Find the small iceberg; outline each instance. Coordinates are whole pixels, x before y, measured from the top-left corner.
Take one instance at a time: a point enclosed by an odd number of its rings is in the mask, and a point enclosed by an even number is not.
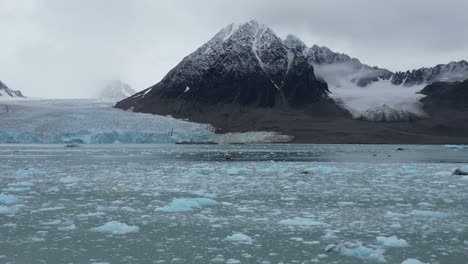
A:
[[[170,203],[166,206],[159,208],[156,209],[156,211],[172,213],[183,212],[187,212],[192,211],[192,210],[197,208],[201,208],[205,206],[215,206],[219,204],[218,202],[212,199],[206,198],[177,198],[179,199],[175,199]]]
[[[0,204],[10,205],[12,204],[16,204],[18,202],[18,198],[17,197],[12,195],[8,195],[0,194]]]
[[[407,259],[400,264],[426,264],[416,259],[410,258]]]
[[[445,150],[446,149],[457,150],[461,150],[467,148],[467,146],[461,145],[444,145]]]
[[[405,247],[409,246],[409,245],[406,240],[402,239],[400,239],[396,236],[385,237],[383,236],[378,236],[376,239],[378,244],[379,244],[385,247],[394,248],[398,248]]]
[[[329,245],[324,249],[328,252],[337,252],[342,255],[368,261],[382,262],[386,262],[383,253],[386,251],[382,249],[374,249],[369,247],[363,246],[360,242],[356,243],[351,243],[347,242],[345,243],[336,245],[332,244]]]
[[[61,178],[60,181],[61,182],[65,184],[77,183],[78,182],[82,181],[82,179],[77,177],[67,176],[68,177]]]
[[[414,210],[411,213],[411,215],[423,217],[443,218],[445,218],[449,216],[449,214],[447,213],[432,211]]]
[[[139,232],[139,227],[137,226],[130,226],[124,223],[123,223],[116,221],[111,221],[101,226],[94,228],[91,229],[91,230],[102,233],[113,234],[120,235]]]
[[[227,236],[224,240],[226,241],[238,243],[245,244],[251,244],[253,243],[253,239],[247,235],[246,235],[242,233],[236,233],[230,236]]]

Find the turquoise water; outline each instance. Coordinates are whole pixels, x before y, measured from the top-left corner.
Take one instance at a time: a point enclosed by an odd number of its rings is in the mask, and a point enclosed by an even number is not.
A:
[[[317,263],[401,263],[411,257],[425,263],[465,263],[468,250],[468,177],[450,175],[454,170],[468,165],[468,149],[438,146],[350,145],[216,145],[202,146],[178,145],[87,145],[76,148],[65,148],[61,145],[0,145],[0,263]]]

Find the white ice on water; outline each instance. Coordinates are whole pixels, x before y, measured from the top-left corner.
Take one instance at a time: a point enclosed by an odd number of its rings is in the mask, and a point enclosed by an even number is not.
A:
[[[396,248],[405,247],[409,246],[408,242],[406,240],[398,238],[397,236],[392,236],[388,237],[382,236],[378,236],[376,239],[377,243],[385,247]]]
[[[3,146],[0,150],[0,243],[9,248],[0,247],[0,255],[5,255],[6,262],[17,263],[18,256],[10,252],[19,252],[28,246],[27,257],[35,256],[44,263],[67,263],[61,252],[67,252],[66,256],[75,256],[77,262],[139,263],[151,258],[156,263],[232,263],[370,263],[374,262],[401,263],[411,258],[428,263],[463,262],[468,243],[464,230],[467,220],[463,207],[467,198],[468,182],[450,174],[456,169],[466,167],[465,150],[454,151],[440,146],[410,146],[417,162],[409,162],[405,152],[395,152],[396,146],[257,145],[201,146],[163,145],[149,146],[114,145],[110,146],[84,146],[74,149],[57,146]],[[362,161],[346,162],[334,160],[338,153],[365,157]],[[372,153],[382,156],[402,157],[398,162],[377,160]],[[431,153],[442,153],[441,162],[435,162]],[[22,192],[9,192],[10,188],[30,188]],[[293,161],[285,159],[285,155],[294,157]],[[226,155],[232,156],[232,160],[224,160]]]
[[[226,241],[238,243],[247,244],[251,244],[253,243],[253,239],[247,235],[242,233],[235,233],[235,234],[228,236],[225,239]]]
[[[156,209],[156,211],[163,212],[171,213],[186,212],[192,211],[194,209],[201,208],[207,206],[215,206],[219,204],[218,202],[212,199],[206,198],[179,198],[175,199],[166,206],[159,208]]]
[[[92,230],[97,232],[111,234],[118,235],[122,235],[130,233],[135,233],[139,231],[139,227],[137,226],[132,226],[116,221],[110,221],[101,226],[94,228],[92,228]]]
[[[422,262],[417,259],[411,258],[409,258],[407,259],[400,264],[426,264]]]

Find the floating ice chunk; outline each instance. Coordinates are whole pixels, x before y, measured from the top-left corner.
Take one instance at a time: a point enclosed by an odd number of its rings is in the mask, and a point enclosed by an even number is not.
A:
[[[8,195],[0,194],[0,204],[4,204],[8,205],[17,203],[18,202],[18,198],[12,195]]]
[[[284,225],[295,226],[321,226],[326,225],[326,224],[322,222],[316,221],[309,219],[300,217],[296,217],[292,219],[285,219],[278,222],[278,224]]]
[[[468,176],[463,176],[462,175],[461,180],[468,181]]]
[[[249,174],[250,172],[250,170],[246,168],[238,167],[232,167],[234,168],[230,168],[226,170],[226,173],[230,175],[236,175]]]
[[[236,259],[228,259],[226,262],[226,264],[239,264],[242,262]]]
[[[94,212],[90,213],[86,213],[78,214],[77,217],[80,218],[84,218],[95,217],[105,215],[105,213],[101,212]]]
[[[17,210],[16,207],[0,206],[0,215],[10,215],[15,214]]]
[[[383,236],[378,236],[376,239],[378,244],[379,244],[385,247],[390,247],[394,248],[405,247],[409,246],[409,245],[406,240],[402,239],[400,239],[396,236],[385,237]]]
[[[410,258],[407,259],[400,264],[426,264],[416,259]]]
[[[417,204],[419,205],[417,206],[424,207],[433,207],[436,205],[426,202],[421,202]]]
[[[57,219],[58,220],[55,220],[47,222],[41,222],[41,224],[46,225],[58,225],[62,223],[62,221]]]
[[[341,207],[353,206],[356,204],[353,202],[347,202],[343,201],[341,202],[337,202],[337,205]]]
[[[238,243],[247,244],[251,244],[253,243],[253,239],[247,235],[240,233],[236,233],[230,236],[228,236],[224,239],[227,241]]]
[[[119,209],[122,211],[123,211],[131,213],[136,213],[141,212],[141,210],[135,209],[128,206],[124,206]]]
[[[82,179],[80,178],[68,176],[63,178],[62,179],[61,177],[60,182],[67,184],[72,183],[76,183],[82,181]]]
[[[466,246],[468,246],[468,240],[464,240],[465,247]]]
[[[191,194],[203,197],[210,198],[216,198],[217,196],[216,194],[210,193],[204,192],[206,191],[198,190],[200,191],[196,191],[190,192]]]
[[[467,146],[461,145],[444,145],[445,150],[446,149],[459,150],[467,148]]]
[[[72,223],[72,224],[66,226],[60,227],[57,229],[60,231],[68,231],[75,230],[76,228],[75,224]]]
[[[337,169],[335,167],[325,166],[318,166],[316,167],[310,168],[306,170],[306,171],[319,174],[320,173],[327,174],[335,172]]]
[[[336,239],[338,238],[333,231],[329,230],[327,230],[325,235],[322,236],[323,239],[330,240]]]
[[[130,226],[124,223],[123,223],[116,221],[110,221],[112,222],[108,222],[101,226],[94,228],[91,229],[91,230],[102,233],[113,234],[121,235],[129,233],[134,233],[139,232],[139,227],[137,226]]]
[[[21,176],[25,176],[40,175],[47,173],[43,170],[32,168],[24,168],[26,169],[17,170],[15,173],[15,175]]]
[[[337,246],[337,251],[341,254],[345,256],[352,257],[364,260],[380,262],[385,262],[385,259],[383,254],[385,250],[381,249],[375,249],[363,246],[362,244],[358,243],[356,244],[352,243],[348,243],[346,244]]]
[[[165,212],[187,212],[191,211],[195,208],[200,208],[206,206],[214,206],[219,204],[218,202],[212,199],[206,198],[177,198],[179,199],[175,199],[170,203],[168,205],[161,208],[157,208],[156,211]]]
[[[275,173],[281,173],[287,171],[287,168],[281,166],[277,164],[275,163],[277,162],[271,162],[269,166],[267,164],[265,167],[261,168],[257,168],[256,171],[260,173],[268,174]]]
[[[408,215],[393,212],[389,211],[387,211],[384,215],[385,217],[390,218],[396,218],[405,217]]]
[[[111,212],[119,210],[119,207],[115,206],[98,206],[96,210],[99,212]]]
[[[61,210],[65,208],[64,206],[60,206],[56,207],[51,207],[39,208],[41,209],[31,211],[31,213],[46,212]]]
[[[448,213],[432,211],[414,210],[411,213],[411,215],[425,217],[443,218],[448,217],[449,215]]]
[[[31,190],[31,188],[29,187],[10,187],[3,189],[3,191],[8,192],[27,192]]]

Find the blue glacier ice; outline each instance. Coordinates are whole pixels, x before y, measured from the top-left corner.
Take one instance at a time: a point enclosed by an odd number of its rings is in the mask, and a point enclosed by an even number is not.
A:
[[[149,114],[135,113],[112,108],[112,102],[97,100],[83,100],[30,100],[0,101],[1,124],[0,129],[0,143],[47,144],[67,144],[71,143],[86,144],[137,144],[174,143],[182,141],[232,143],[286,142],[292,139],[291,137],[271,132],[259,132],[215,134],[212,126],[205,124],[199,124],[176,119],[169,116],[162,116]]]

